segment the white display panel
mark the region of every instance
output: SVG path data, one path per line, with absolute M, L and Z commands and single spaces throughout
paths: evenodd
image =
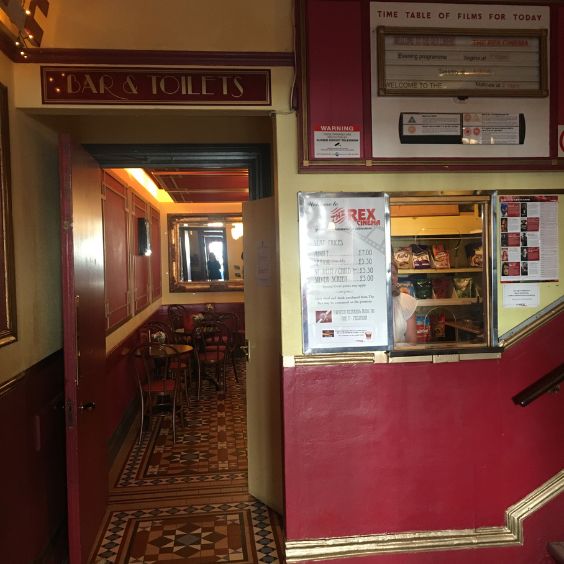
M 361 350 L 381 350 L 389 347 L 389 278 L 387 270 L 390 254 L 387 196 L 380 194 L 352 193 L 299 193 L 300 268 L 301 272 L 303 339 L 304 354 Z
M 405 88 L 392 81 L 387 85 L 404 91 L 395 95 L 379 95 L 378 72 L 377 28 L 383 25 L 386 29 L 401 28 L 443 29 L 478 30 L 546 30 L 548 51 L 550 51 L 550 12 L 547 6 L 432 4 L 389 2 L 372 2 L 370 8 L 371 56 L 372 158 L 462 158 L 549 157 L 549 120 L 550 96 L 541 97 L 489 96 L 481 92 L 479 96 L 434 96 L 432 92 L 406 95 Z M 469 116 L 479 116 L 481 121 L 506 116 L 506 121 L 520 119 L 520 131 L 515 124 L 512 132 L 504 126 L 504 131 L 484 136 L 481 127 L 473 125 L 469 130 L 471 135 L 464 135 L 466 142 L 457 142 L 445 137 L 443 144 L 440 139 L 412 138 L 403 143 L 399 132 L 402 114 L 422 115 L 446 114 L 459 115 L 463 121 Z M 504 68 L 500 67 L 498 79 L 507 87 Z M 428 73 L 425 61 L 418 61 L 423 67 L 420 72 Z M 527 78 L 530 68 L 515 76 Z M 486 66 L 489 71 L 494 67 L 491 56 Z M 532 48 L 527 57 L 535 56 Z M 453 50 L 450 58 L 458 56 Z M 514 48 L 509 52 L 514 58 Z M 457 61 L 450 61 L 455 67 Z

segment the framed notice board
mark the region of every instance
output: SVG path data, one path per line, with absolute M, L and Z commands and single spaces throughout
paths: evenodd
M 383 350 L 389 348 L 391 335 L 391 318 L 388 313 L 390 248 L 388 199 L 386 195 L 374 193 L 299 193 L 299 228 L 302 301 L 303 347 L 305 354 L 328 352 L 344 352 L 370 350 Z
M 558 125 L 562 123 L 562 61 L 549 55 L 560 51 L 564 41 L 564 8 L 555 9 L 550 4 L 435 3 L 353 0 L 345 2 L 328 2 L 324 0 L 298 0 L 300 37 L 299 70 L 300 82 L 299 115 L 302 128 L 299 143 L 301 172 L 326 171 L 445 170 L 504 170 L 515 165 L 521 170 L 560 170 L 564 168 L 564 160 L 558 158 Z

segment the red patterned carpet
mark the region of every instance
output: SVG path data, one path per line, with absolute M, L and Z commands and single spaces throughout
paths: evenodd
M 92 563 L 207 563 L 234 562 L 239 564 L 284 562 L 282 551 L 282 537 L 279 517 L 266 506 L 248 494 L 247 483 L 246 418 L 244 362 L 238 368 L 240 383 L 236 382 L 232 374 L 228 374 L 226 392 L 216 390 L 212 383 L 204 383 L 199 401 L 194 395 L 185 411 L 185 428 L 177 426 L 177 442 L 172 444 L 172 430 L 169 417 L 156 418 L 150 431 L 145 432 L 140 446 L 134 429 L 129 440 L 129 446 L 120 454 L 111 477 L 110 501 L 103 529 L 99 537 Z

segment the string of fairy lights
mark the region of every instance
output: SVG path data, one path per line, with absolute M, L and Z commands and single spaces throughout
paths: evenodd
M 26 52 L 28 45 L 27 43 L 34 39 L 32 34 L 27 33 L 25 29 L 19 29 L 18 38 L 14 41 L 15 45 L 19 50 L 19 54 L 25 59 L 29 58 Z M 32 12 L 28 9 L 24 9 L 25 15 L 30 16 Z

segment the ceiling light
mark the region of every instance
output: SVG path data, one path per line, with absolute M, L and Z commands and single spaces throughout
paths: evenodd
M 132 177 L 156 199 L 160 202 L 171 202 L 173 201 L 169 194 L 164 190 L 159 189 L 150 176 L 146 173 L 144 169 L 138 168 L 127 168 L 126 171 Z
M 234 240 L 236 240 L 240 239 L 243 235 L 243 223 L 233 223 L 231 229 L 231 235 Z

